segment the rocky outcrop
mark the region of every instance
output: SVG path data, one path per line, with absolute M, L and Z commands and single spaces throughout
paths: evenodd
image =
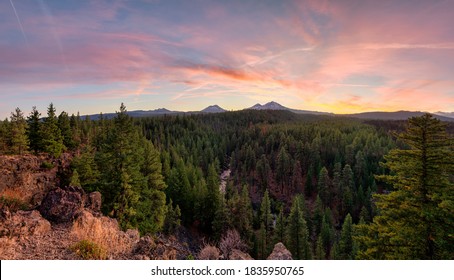
M 68 222 L 73 220 L 76 215 L 82 211 L 84 207 L 87 198 L 85 193 L 81 187 L 66 186 L 68 187 L 58 188 L 50 191 L 44 198 L 39 209 L 41 214 L 47 219 L 53 222 L 58 223 Z
M 291 254 L 284 245 L 280 242 L 274 246 L 274 247 L 273 251 L 267 259 L 270 260 L 292 260 L 292 256 Z
M 43 218 L 38 211 L 35 210 L 31 211 L 18 211 L 12 214 L 3 221 L 0 225 L 0 237 L 9 237 L 26 238 L 32 235 L 43 235 L 47 233 L 51 230 L 51 226 L 50 222 Z
M 19 156 L 10 156 L 4 155 L 0 156 L 0 172 L 1 176 L 0 185 L 0 194 L 10 194 L 16 198 L 20 198 L 25 203 L 29 204 L 33 207 L 38 207 L 45 195 L 48 191 L 55 188 L 59 185 L 58 174 L 59 171 L 68 169 L 71 156 L 68 154 L 64 154 L 58 159 L 54 159 L 50 156 L 42 155 L 37 156 L 29 154 Z
M 51 190 L 44 198 L 39 208 L 42 215 L 49 220 L 56 223 L 62 223 L 71 221 L 80 213 L 85 209 L 91 210 L 93 213 L 100 212 L 101 204 L 101 194 L 98 192 L 93 192 L 87 195 L 81 187 L 67 186 L 66 187 L 58 188 Z

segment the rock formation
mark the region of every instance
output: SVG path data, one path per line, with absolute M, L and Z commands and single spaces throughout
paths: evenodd
M 267 259 L 268 260 L 292 260 L 292 256 L 291 254 L 284 245 L 280 242 L 279 241 L 274 247 L 273 251 Z

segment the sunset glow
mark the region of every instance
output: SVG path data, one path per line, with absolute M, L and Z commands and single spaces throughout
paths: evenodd
M 340 113 L 407 110 L 454 112 L 454 1 L 177 1 L 103 1 L 58 1 L 42 0 L 14 1 L 0 1 L 0 117 L 5 119 L 16 106 L 28 113 L 35 104 L 42 113 L 51 101 L 59 111 L 86 114 L 115 111 L 123 101 L 129 110 L 165 108 L 172 110 L 200 110 L 209 105 L 217 104 L 228 110 L 242 109 L 259 102 L 276 101 L 289 108 Z

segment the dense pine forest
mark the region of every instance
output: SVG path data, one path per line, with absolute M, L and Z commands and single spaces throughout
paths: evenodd
M 99 191 L 102 195 L 103 214 L 116 218 L 123 229 L 136 228 L 144 235 L 160 233 L 171 235 L 183 227 L 198 233 L 207 243 L 216 244 L 226 235 L 239 234 L 242 246 L 255 258 L 264 259 L 270 254 L 275 244 L 282 241 L 296 259 L 454 259 L 454 160 L 453 125 L 439 121 L 428 114 L 403 121 L 368 121 L 330 116 L 300 115 L 285 111 L 263 110 L 248 110 L 211 114 L 170 115 L 145 118 L 130 118 L 123 103 L 113 119 L 101 117 L 97 121 L 64 112 L 57 115 L 55 106 L 50 104 L 45 115 L 35 108 L 26 116 L 18 107 L 9 118 L 0 122 L 0 154 L 15 155 L 46 153 L 57 159 L 63 154 L 70 154 L 72 159 L 70 169 L 59 172 L 60 184 L 80 186 L 87 191 Z

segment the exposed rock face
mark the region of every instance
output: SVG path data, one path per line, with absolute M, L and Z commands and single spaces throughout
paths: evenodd
M 51 224 L 41 216 L 39 212 L 35 210 L 31 211 L 18 211 L 12 215 L 0 224 L 0 237 L 8 236 L 9 237 L 27 238 L 28 236 L 35 235 L 43 235 L 51 231 Z
M 64 154 L 58 159 L 54 159 L 48 156 L 42 155 L 37 156 L 29 154 L 19 156 L 14 156 L 0 155 L 0 172 L 1 176 L 0 185 L 0 193 L 8 192 L 14 194 L 24 202 L 34 207 L 38 207 L 42 199 L 48 191 L 57 187 L 59 183 L 57 174 L 59 170 L 66 170 L 69 166 L 71 156 L 68 154 Z
M 253 260 L 253 259 L 249 254 L 236 249 L 233 249 L 230 255 L 229 259 L 232 260 Z
M 50 191 L 44 198 L 41 204 L 40 209 L 41 214 L 47 219 L 54 222 L 59 223 L 67 222 L 72 221 L 75 216 L 83 210 L 86 200 L 86 196 L 82 188 L 78 187 L 68 186 L 69 187 L 58 188 Z
M 291 254 L 284 245 L 280 242 L 276 244 L 273 250 L 273 251 L 267 259 L 270 260 L 292 260 L 292 256 Z

